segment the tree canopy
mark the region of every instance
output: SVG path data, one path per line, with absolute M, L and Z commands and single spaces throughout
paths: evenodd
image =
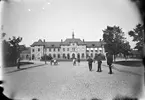
M 137 42 L 135 47 L 133 48 L 136 49 L 141 53 L 142 53 L 143 49 L 143 45 L 145 41 L 144 38 L 144 26 L 141 24 L 137 24 L 135 28 L 127 33 L 132 37 L 133 37 L 133 41 Z
M 22 40 L 22 38 L 21 37 L 15 38 L 17 37 L 12 37 L 11 39 L 10 37 L 8 41 L 4 40 L 2 41 L 3 45 L 3 61 L 4 59 L 3 63 L 4 61 L 4 66 L 10 66 L 16 64 L 16 61 L 17 59 L 20 55 L 20 48 L 19 44 Z
M 127 54 L 126 52 L 128 52 L 130 48 L 130 46 L 128 42 L 126 42 L 126 38 L 124 37 L 124 33 L 120 27 L 118 26 L 114 26 L 110 27 L 112 26 L 107 26 L 107 28 L 103 30 L 103 39 L 105 43 L 106 43 L 104 47 L 105 47 L 105 51 L 114 55 L 116 55 L 120 53 Z

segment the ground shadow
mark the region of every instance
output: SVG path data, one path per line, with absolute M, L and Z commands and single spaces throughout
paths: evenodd
M 126 73 L 134 75 L 142 76 L 142 75 L 131 71 L 123 70 L 115 67 L 115 65 L 111 67 L 113 68 L 111 69 L 117 70 L 117 71 Z M 108 66 L 103 64 L 103 66 L 108 67 Z
M 19 71 L 26 70 L 32 68 L 39 67 L 44 65 L 46 64 L 41 64 L 43 65 L 38 65 L 32 66 L 25 68 L 21 68 L 13 71 L 5 72 L 7 73 L 11 73 Z
M 143 66 L 143 62 L 141 61 L 117 61 L 113 63 L 126 66 L 133 67 L 139 67 Z

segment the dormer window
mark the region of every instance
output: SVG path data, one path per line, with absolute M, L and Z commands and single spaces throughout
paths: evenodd
M 53 43 L 51 46 L 54 47 Z
M 40 51 L 40 48 L 38 48 L 38 51 Z

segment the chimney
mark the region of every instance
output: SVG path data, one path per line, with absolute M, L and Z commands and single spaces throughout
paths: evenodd
M 63 42 L 62 38 L 61 41 L 62 42 Z
M 45 44 L 45 39 L 43 41 Z
M 83 41 L 84 43 L 84 38 Z
M 100 38 L 100 43 L 102 41 Z

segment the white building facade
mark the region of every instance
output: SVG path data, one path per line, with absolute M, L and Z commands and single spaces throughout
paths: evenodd
M 85 59 L 89 56 L 91 56 L 93 58 L 98 54 L 100 53 L 105 55 L 104 44 L 104 42 L 100 40 L 101 41 L 85 41 L 78 38 L 75 38 L 74 36 L 74 32 L 72 35 L 72 38 L 68 38 L 64 41 L 61 40 L 60 42 L 45 42 L 45 39 L 44 41 L 40 40 L 37 41 L 39 42 L 34 42 L 31 46 L 31 60 L 41 60 L 41 57 L 45 55 L 45 54 L 52 57 L 56 59 L 67 59 L 76 58 Z

